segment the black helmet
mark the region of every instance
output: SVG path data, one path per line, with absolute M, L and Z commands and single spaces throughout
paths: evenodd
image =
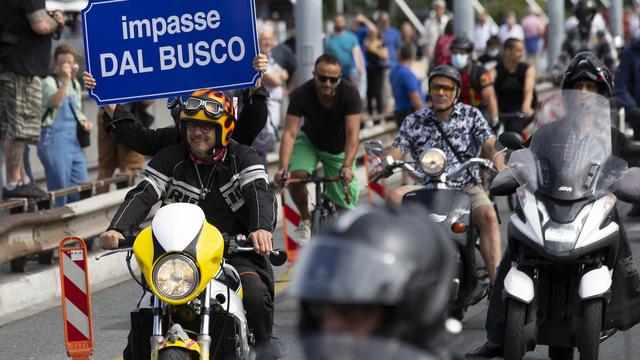
M 579 0 L 574 7 L 574 14 L 580 23 L 587 23 L 590 25 L 597 11 L 597 5 L 595 0 Z
M 420 205 L 404 205 L 398 208 L 377 209 L 365 207 L 346 213 L 334 221 L 327 231 L 312 239 L 311 244 L 304 248 L 296 266 L 289 289 L 290 293 L 300 299 L 302 306 L 300 328 L 302 335 L 319 332 L 322 314 L 315 308 L 324 304 L 378 306 L 384 308 L 384 321 L 372 335 L 398 339 L 422 348 L 430 348 L 435 337 L 442 334 L 454 275 L 456 258 L 452 245 L 442 229 L 430 220 L 428 212 Z
M 428 82 L 430 85 L 433 78 L 437 76 L 443 76 L 453 80 L 456 84 L 459 89 L 461 86 L 461 78 L 459 70 L 454 67 L 450 65 L 444 65 L 439 65 L 433 68 L 429 71 Z
M 612 92 L 612 79 L 611 72 L 593 53 L 584 51 L 586 52 L 581 52 L 574 56 L 566 68 L 561 85 L 561 89 L 573 89 L 576 82 L 582 80 L 589 80 L 598 83 L 599 93 L 607 98 L 611 96 Z
M 456 49 L 463 49 L 467 51 L 467 52 L 471 52 L 474 48 L 474 44 L 470 39 L 465 36 L 456 36 L 452 41 L 450 44 L 450 48 L 451 50 Z

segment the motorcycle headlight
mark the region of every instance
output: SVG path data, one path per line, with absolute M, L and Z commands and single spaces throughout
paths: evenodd
M 199 280 L 199 276 L 197 268 L 194 262 L 186 256 L 179 254 L 168 255 L 158 261 L 153 271 L 152 279 L 155 287 L 160 293 L 163 296 L 170 299 L 180 299 L 189 296 L 197 287 Z
M 420 165 L 423 171 L 427 174 L 433 176 L 438 175 L 444 171 L 446 164 L 446 157 L 445 153 L 441 149 L 433 148 L 425 152 L 424 152 L 420 158 Z
M 553 227 L 550 227 L 545 230 L 545 247 L 557 251 L 568 251 L 574 249 L 579 233 L 579 228 L 573 224 L 553 224 Z

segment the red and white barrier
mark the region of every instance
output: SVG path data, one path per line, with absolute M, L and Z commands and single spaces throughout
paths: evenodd
M 288 254 L 288 258 L 290 262 L 294 262 L 297 257 L 297 252 L 300 247 L 297 242 L 297 235 L 295 231 L 297 228 L 301 220 L 300 214 L 296 206 L 291 197 L 288 189 L 282 187 L 281 192 L 281 200 L 283 229 L 285 248 Z M 312 185 L 308 184 L 307 189 L 309 193 L 309 205 L 311 210 L 315 203 L 315 193 Z
M 65 343 L 68 355 L 75 360 L 88 359 L 93 349 L 93 339 L 90 292 L 87 267 L 87 250 L 84 241 L 78 237 L 67 237 L 60 242 L 59 249 L 60 269 L 62 293 L 62 305 L 64 324 Z M 79 246 L 71 247 L 64 247 L 68 243 L 79 243 Z

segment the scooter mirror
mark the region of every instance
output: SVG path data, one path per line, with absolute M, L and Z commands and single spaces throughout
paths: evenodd
M 384 157 L 384 149 L 381 142 L 378 140 L 368 140 L 364 142 L 364 144 L 365 152 L 370 155 L 373 156 L 380 158 Z
M 636 156 L 640 155 L 640 142 L 638 141 L 627 141 L 623 148 L 621 149 L 620 154 L 620 155 L 625 156 Z
M 286 251 L 282 249 L 274 249 L 274 250 L 269 256 L 270 263 L 275 266 L 280 266 L 287 262 L 288 258 L 288 256 Z
M 505 132 L 500 134 L 498 139 L 501 144 L 508 148 L 512 150 L 517 150 L 523 148 L 525 144 L 524 140 L 518 133 L 514 132 Z
M 640 168 L 632 167 L 627 170 L 623 177 L 619 180 L 615 186 L 614 195 L 624 202 L 631 203 L 636 203 L 640 202 Z
M 509 195 L 515 193 L 517 188 L 519 185 L 517 181 L 508 170 L 504 170 L 496 175 L 491 183 L 490 188 L 490 194 L 494 196 L 504 196 Z

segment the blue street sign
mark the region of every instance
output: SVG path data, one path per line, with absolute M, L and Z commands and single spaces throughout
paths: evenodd
M 202 88 L 230 89 L 253 86 L 260 75 L 252 67 L 253 59 L 259 52 L 256 28 L 254 0 L 213 1 L 208 0 L 94 0 L 83 11 L 84 40 L 87 70 L 96 78 L 96 88 L 88 93 L 100 104 L 135 101 L 189 93 Z

